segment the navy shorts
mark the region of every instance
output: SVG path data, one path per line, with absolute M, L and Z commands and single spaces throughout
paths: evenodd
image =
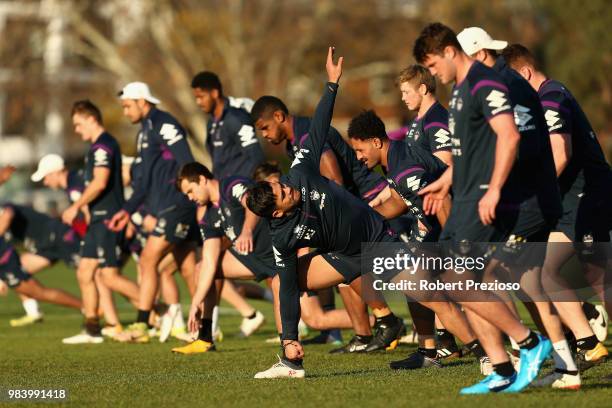
M 198 226 L 196 220 L 196 210 L 195 206 L 188 206 L 184 207 L 174 207 L 160 212 L 157 217 L 157 223 L 151 235 L 161 237 L 170 243 L 174 244 L 186 241 L 198 242 L 199 232 Z
M 81 250 L 80 252 L 81 258 L 97 259 L 99 262 L 99 267 L 120 267 L 122 264 L 122 249 L 123 233 L 114 232 L 107 228 L 103 220 L 96 220 L 89 224 L 86 234 L 81 243 Z
M 0 280 L 6 283 L 8 287 L 13 288 L 19 286 L 22 282 L 30 279 L 31 275 L 23 270 L 20 261 L 19 256 L 14 248 L 10 247 L 2 254 L 0 254 Z
M 262 257 L 253 252 L 246 255 L 238 253 L 234 247 L 230 247 L 229 252 L 240 262 L 255 275 L 255 280 L 259 282 L 268 278 L 273 278 L 276 274 L 275 262 L 270 251 L 270 257 Z

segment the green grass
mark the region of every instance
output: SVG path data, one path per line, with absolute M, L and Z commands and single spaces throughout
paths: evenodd
M 146 345 L 124 344 L 108 342 L 101 345 L 68 346 L 61 344 L 61 338 L 77 333 L 82 319 L 76 312 L 51 305 L 41 305 L 45 315 L 45 323 L 18 329 L 8 327 L 8 320 L 24 313 L 17 297 L 12 292 L 7 298 L 0 298 L 0 388 L 61 388 L 69 390 L 69 398 L 63 405 L 79 407 L 86 406 L 166 407 L 259 406 L 296 406 L 338 407 L 445 406 L 452 404 L 456 406 L 492 405 L 496 407 L 509 406 L 573 406 L 610 406 L 612 399 L 612 381 L 608 378 L 612 372 L 612 364 L 601 365 L 586 372 L 583 377 L 583 389 L 578 392 L 564 392 L 547 389 L 530 389 L 518 395 L 492 395 L 477 397 L 458 396 L 459 389 L 480 379 L 479 370 L 472 357 L 450 362 L 446 368 L 406 372 L 393 372 L 388 369 L 388 361 L 402 358 L 415 348 L 404 346 L 393 352 L 373 355 L 329 356 L 329 346 L 308 346 L 305 366 L 308 377 L 304 380 L 253 380 L 254 373 L 268 367 L 275 362 L 278 347 L 264 343 L 264 339 L 274 335 L 270 304 L 258 301 L 251 302 L 269 317 L 264 329 L 246 340 L 236 339 L 240 317 L 231 313 L 222 313 L 221 323 L 226 339 L 218 345 L 218 352 L 192 356 L 172 355 L 170 348 L 179 344 L 176 340 L 162 345 L 156 341 Z M 61 287 L 77 294 L 74 272 L 60 265 L 36 276 L 45 285 Z M 127 321 L 134 318 L 135 313 L 122 298 L 117 300 L 122 320 Z M 405 316 L 406 308 L 399 302 L 394 309 Z M 133 277 L 133 264 L 126 273 Z M 27 404 L 3 403 L 13 407 Z M 344 333 L 346 340 L 351 333 Z

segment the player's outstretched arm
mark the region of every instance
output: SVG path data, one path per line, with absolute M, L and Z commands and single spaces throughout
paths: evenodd
M 198 311 L 200 306 L 208 293 L 214 281 L 216 269 L 221 252 L 221 238 L 215 237 L 205 239 L 203 246 L 201 267 L 197 284 L 196 290 L 193 296 L 189 312 L 188 323 L 188 327 L 190 331 L 196 331 L 199 327 Z

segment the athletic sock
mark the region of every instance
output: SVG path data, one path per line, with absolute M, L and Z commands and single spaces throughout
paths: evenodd
M 138 309 L 138 313 L 136 322 L 139 323 L 143 323 L 147 324 L 148 327 L 149 325 L 149 320 L 151 312 L 151 310 L 144 310 Z
M 198 339 L 201 340 L 211 343 L 213 342 L 212 337 L 212 319 L 202 319 L 201 325 L 198 334 Z
M 599 317 L 599 313 L 593 304 L 587 302 L 583 302 L 582 309 L 585 315 L 588 320 L 595 319 Z
M 564 329 L 564 335 L 567 340 L 568 343 L 570 348 L 570 351 L 575 354 L 577 351 L 577 341 L 572 331 L 568 329 Z
M 555 364 L 555 369 L 558 371 L 567 373 L 574 374 L 578 372 L 578 370 L 569 347 L 567 340 L 563 340 L 553 343 L 553 357 Z
M 430 349 L 418 347 L 417 351 L 425 356 L 434 359 L 432 358 L 436 358 L 437 354 L 437 350 L 435 349 Z
M 519 350 L 520 348 L 517 342 L 512 337 L 508 337 L 510 341 L 512 350 Z
M 370 343 L 373 337 L 372 335 L 355 335 L 355 338 L 360 341 L 360 342 L 365 344 Z
M 169 307 L 175 306 L 176 310 L 177 313 L 173 323 L 173 328 L 178 328 L 176 329 L 182 328 L 184 329 L 186 325 L 185 324 L 184 317 L 182 312 L 182 308 L 180 303 L 173 305 Z
M 212 332 L 214 333 L 218 331 L 219 327 L 219 306 L 217 305 L 215 306 L 214 307 L 212 313 Z
M 86 333 L 92 336 L 100 336 L 101 334 L 101 329 L 98 317 L 95 317 L 91 318 L 86 318 L 85 321 L 85 329 Z
M 444 329 L 437 329 L 436 332 L 437 339 L 439 344 L 441 348 L 448 348 L 457 347 L 456 343 L 455 338 L 448 330 Z
M 504 377 L 508 377 L 514 374 L 515 372 L 514 368 L 511 362 L 509 361 L 502 363 L 493 365 L 494 371 L 499 375 Z
M 397 319 L 395 315 L 392 312 L 387 315 L 382 317 L 380 317 L 376 318 L 376 323 L 379 324 L 384 324 L 388 326 L 395 324 Z
M 521 349 L 525 349 L 530 350 L 534 348 L 538 345 L 539 341 L 538 337 L 534 332 L 530 330 L 529 334 L 526 338 L 521 341 L 518 341 L 517 343 Z
M 483 349 L 478 340 L 475 340 L 471 342 L 466 344 L 465 347 L 471 352 L 479 359 L 487 356 Z
M 40 313 L 37 300 L 33 299 L 30 298 L 23 301 L 22 304 L 27 316 L 34 317 L 36 317 L 40 316 Z
M 577 340 L 577 347 L 583 350 L 591 350 L 595 348 L 599 342 L 596 336 L 594 335 L 588 337 L 582 338 Z

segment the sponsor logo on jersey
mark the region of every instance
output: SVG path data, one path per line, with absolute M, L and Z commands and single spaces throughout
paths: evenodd
M 517 126 L 519 132 L 522 132 L 535 129 L 535 124 L 528 125 L 533 117 L 530 113 L 530 109 L 524 106 L 517 104 L 514 108 L 514 119 Z
M 94 151 L 94 166 L 105 166 L 109 164 L 109 159 L 107 151 L 101 148 L 99 148 Z
M 491 113 L 494 115 L 502 111 L 511 108 L 506 97 L 505 93 L 497 90 L 493 89 L 486 98 L 488 102 L 489 107 L 492 108 Z
M 239 200 L 241 199 L 244 194 L 247 190 L 247 187 L 243 184 L 240 183 L 235 185 L 232 188 L 232 196 Z
M 449 143 L 450 139 L 450 135 L 448 131 L 442 128 L 440 128 L 434 135 L 435 141 L 439 146 L 442 145 L 446 145 Z
M 559 128 L 562 126 L 561 119 L 558 112 L 553 110 L 546 110 L 545 115 L 544 115 L 550 132 Z
M 308 226 L 306 225 L 300 224 L 294 228 L 294 235 L 295 233 L 297 239 L 299 239 L 310 240 L 315 233 L 316 231 L 312 228 L 308 228 Z
M 175 143 L 181 140 L 183 136 L 173 124 L 165 123 L 167 124 L 163 124 L 159 132 L 163 139 L 167 144 L 168 146 L 172 146 Z
M 301 163 L 301 159 L 305 158 L 304 157 L 304 154 L 306 154 L 310 152 L 309 150 L 304 148 L 300 148 L 298 152 L 295 155 L 295 157 L 291 165 L 291 167 L 293 167 Z
M 284 267 L 285 266 L 280 256 L 281 255 L 279 251 L 273 246 L 272 248 L 276 265 L 280 267 Z
M 420 178 L 417 176 L 412 176 L 408 178 L 407 177 L 406 183 L 407 187 L 411 190 L 413 191 L 417 191 L 419 189 L 420 183 Z
M 238 132 L 239 138 L 240 136 L 241 146 L 245 147 L 255 143 L 258 143 L 255 132 L 253 127 L 249 125 L 243 125 L 239 131 Z

